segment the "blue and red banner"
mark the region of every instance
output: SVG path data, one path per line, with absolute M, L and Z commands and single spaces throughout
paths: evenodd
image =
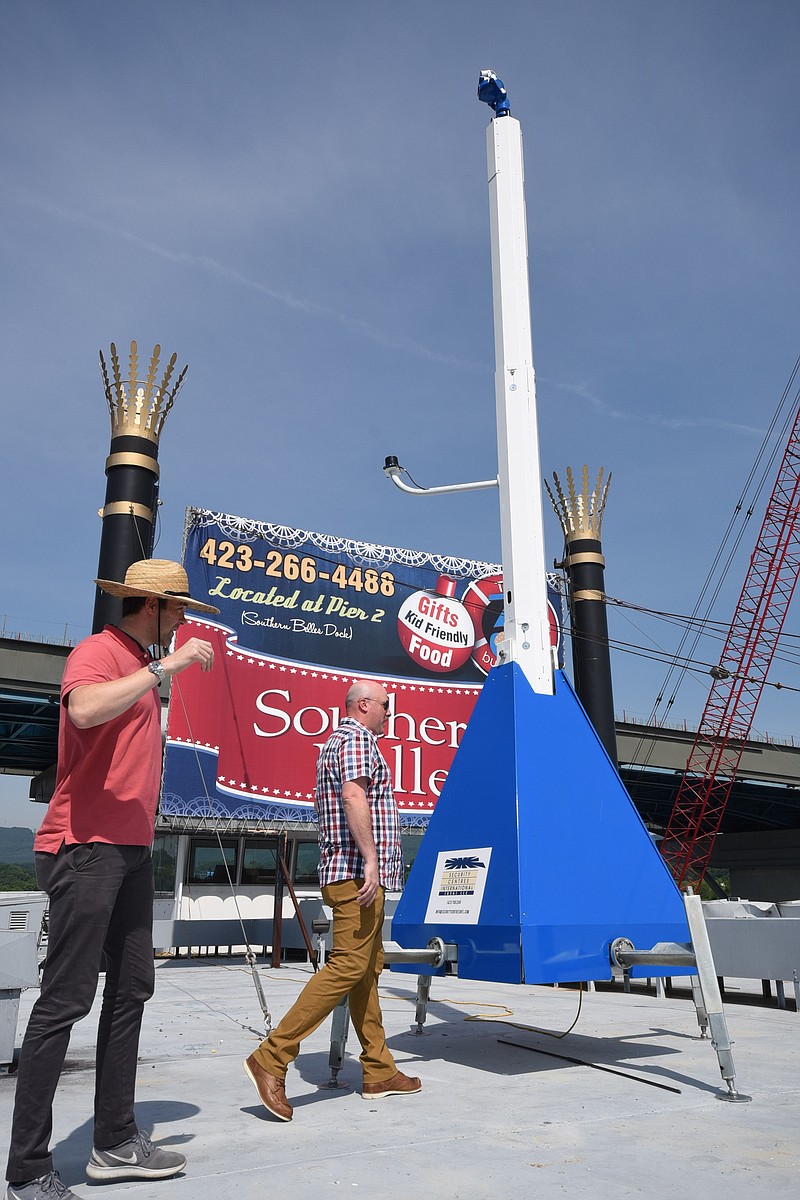
M 351 683 L 362 677 L 378 678 L 391 695 L 389 722 L 380 747 L 393 773 L 395 793 L 405 826 L 423 826 L 433 809 L 485 677 L 493 665 L 503 625 L 502 574 L 498 565 L 371 544 L 194 509 L 188 510 L 184 558 L 191 594 L 220 608 L 219 617 L 193 617 L 179 632 L 179 641 L 195 634 L 213 642 L 217 656 L 212 673 L 190 670 L 172 680 L 161 812 L 166 816 L 224 818 L 280 824 L 313 821 L 313 791 L 318 750 L 344 715 L 344 698 Z M 555 576 L 549 586 L 552 644 L 561 645 L 561 597 Z

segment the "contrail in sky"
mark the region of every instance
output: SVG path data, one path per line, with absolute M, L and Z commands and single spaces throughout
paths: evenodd
M 283 306 L 308 315 L 337 323 L 351 332 L 387 349 L 392 349 L 457 368 L 470 373 L 489 375 L 494 368 L 443 354 L 412 340 L 379 330 L 360 319 L 305 298 L 293 296 L 242 274 L 207 256 L 172 250 L 108 223 L 73 210 L 46 196 L 20 189 L 14 194 L 20 203 L 47 213 L 60 220 L 71 222 L 132 244 L 170 262 L 204 271 L 228 282 L 258 293 Z M 723 429 L 742 434 L 763 436 L 765 430 L 716 418 L 666 416 L 656 413 L 640 413 L 615 408 L 591 392 L 585 384 L 565 384 L 547 380 L 548 386 L 570 392 L 588 402 L 594 410 L 613 420 L 632 421 L 675 430 L 705 427 Z
M 574 384 L 556 383 L 550 380 L 550 386 L 569 392 L 588 402 L 595 411 L 612 419 L 630 421 L 676 430 L 705 427 L 728 430 L 732 432 L 763 437 L 766 431 L 762 428 L 753 427 L 742 423 L 729 422 L 719 418 L 705 417 L 675 417 L 649 412 L 641 413 L 629 410 L 616 409 L 593 393 L 585 384 Z
M 311 300 L 297 297 L 270 287 L 206 256 L 171 250 L 156 243 L 110 224 L 70 209 L 48 197 L 20 189 L 14 194 L 20 203 L 47 213 L 58 219 L 80 225 L 133 244 L 161 258 L 183 266 L 198 268 L 225 280 L 261 294 L 277 303 L 305 314 L 335 322 L 352 332 L 388 349 L 393 349 L 469 372 L 483 375 L 492 374 L 492 366 L 475 363 L 443 354 L 410 339 L 387 333 L 371 326 L 364 321 Z

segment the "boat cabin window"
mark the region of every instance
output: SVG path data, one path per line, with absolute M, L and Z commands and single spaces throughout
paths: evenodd
M 228 886 L 229 878 L 235 885 L 237 878 L 237 851 L 239 844 L 238 840 L 222 839 L 222 849 L 218 840 L 209 838 L 192 838 L 190 844 L 187 878 L 188 885 Z
M 308 886 L 319 887 L 318 875 L 319 849 L 318 842 L 316 841 L 298 842 L 296 848 L 294 871 L 294 884 L 300 886 Z
M 248 840 L 244 845 L 241 878 L 242 886 L 274 885 L 276 877 L 276 866 L 277 842 L 252 841 Z

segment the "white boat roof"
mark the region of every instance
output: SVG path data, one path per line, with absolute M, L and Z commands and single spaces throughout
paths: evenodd
M 763 1000 L 759 980 L 727 980 L 726 1010 L 740 1091 L 752 1095 L 751 1104 L 724 1103 L 717 1059 L 709 1040 L 700 1040 L 687 980 L 676 980 L 675 994 L 659 999 L 639 980 L 626 995 L 619 984 L 581 994 L 573 988 L 494 984 L 449 978 L 434 979 L 425 1032 L 414 1033 L 416 976 L 384 971 L 380 989 L 388 1041 L 401 1069 L 423 1079 L 420 1095 L 363 1100 L 356 1039 L 351 1032 L 338 1090 L 328 1089 L 330 1021 L 308 1038 L 287 1078 L 287 1095 L 296 1112 L 290 1124 L 267 1115 L 241 1065 L 263 1036 L 263 1021 L 249 969 L 240 958 L 158 959 L 155 996 L 147 1005 L 141 1042 L 136 1111 L 140 1127 L 188 1154 L 186 1174 L 163 1182 L 137 1181 L 103 1185 L 103 1197 L 128 1195 L 134 1200 L 217 1200 L 222 1194 L 255 1200 L 271 1195 L 299 1200 L 354 1196 L 483 1200 L 488 1197 L 569 1196 L 605 1200 L 638 1195 L 654 1200 L 692 1193 L 712 1200 L 795 1196 L 799 1169 L 800 1023 L 789 982 L 785 1010 Z M 81 1197 L 97 1194 L 83 1173 L 91 1148 L 94 1043 L 101 990 L 91 1015 L 75 1028 L 55 1106 L 52 1150 L 63 1181 Z M 290 1006 L 312 970 L 306 963 L 258 969 L 274 1022 Z M 2 1128 L 10 1129 L 14 1076 L 0 1078 Z M 22 993 L 16 1045 L 37 992 Z M 574 1031 L 559 1040 L 531 1029 L 567 1030 L 581 1006 Z M 569 1058 L 608 1068 L 617 1073 L 572 1063 Z

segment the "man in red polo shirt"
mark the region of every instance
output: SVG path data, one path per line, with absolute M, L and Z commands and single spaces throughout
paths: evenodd
M 174 653 L 155 660 L 148 647 L 167 648 L 188 607 L 215 614 L 220 610 L 191 598 L 186 573 L 179 564 L 164 560 L 144 560 L 129 567 L 124 584 L 97 579 L 100 589 L 123 598 L 122 621 L 81 642 L 68 657 L 62 684 L 57 777 L 54 794 L 35 840 L 37 880 L 50 897 L 48 950 L 39 997 L 31 1013 L 20 1056 L 8 1168 L 6 1200 L 78 1200 L 60 1180 L 49 1151 L 53 1101 L 74 1023 L 90 1012 L 101 970 L 106 974 L 97 1040 L 93 1151 L 86 1172 L 91 1179 L 166 1178 L 184 1169 L 185 1156 L 156 1146 L 136 1126 L 133 1109 L 136 1067 L 143 1006 L 155 988 L 152 935 L 153 876 L 150 850 L 161 775 L 161 706 L 158 684 L 196 663 L 206 672 L 214 666 L 212 644 L 193 636 Z

